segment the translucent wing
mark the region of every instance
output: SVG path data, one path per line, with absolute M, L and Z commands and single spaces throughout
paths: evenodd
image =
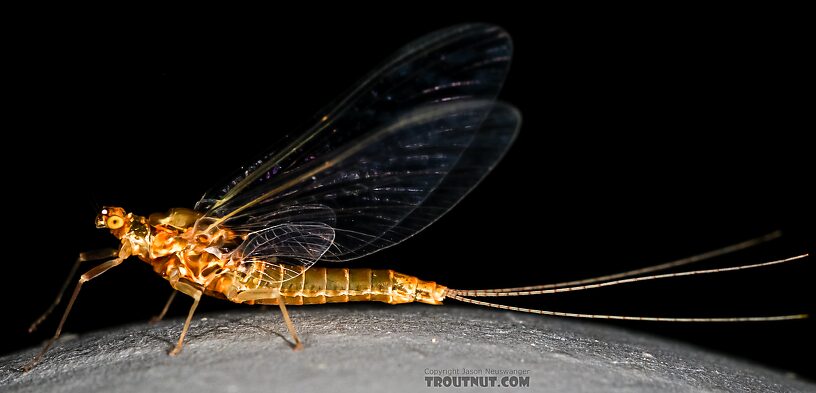
M 304 133 L 284 137 L 275 148 L 241 168 L 223 184 L 208 191 L 196 205 L 196 209 L 212 217 L 220 217 L 230 212 L 226 206 L 231 200 L 251 194 L 260 194 L 282 182 L 282 176 L 315 159 L 323 157 L 355 140 L 368 136 L 416 108 L 430 104 L 467 99 L 495 99 L 504 81 L 512 53 L 512 45 L 509 35 L 498 27 L 484 24 L 472 24 L 452 27 L 428 35 L 404 47 L 381 66 L 365 78 L 343 98 L 326 111 L 319 113 L 317 123 Z
M 334 230 L 329 225 L 318 223 L 308 223 L 304 224 L 280 224 L 249 234 L 247 238 L 230 256 L 232 261 L 236 263 L 239 271 L 246 271 L 258 263 L 263 267 L 259 272 L 265 281 L 274 282 L 285 281 L 296 277 L 315 263 L 330 247 L 334 239 Z M 290 266 L 303 266 L 304 269 L 292 270 Z M 272 274 L 272 269 L 278 274 Z
M 422 107 L 406 114 L 366 138 L 338 150 L 322 160 L 316 160 L 280 178 L 284 181 L 260 195 L 254 194 L 239 195 L 222 206 L 228 213 L 207 225 L 228 225 L 231 230 L 257 231 L 273 223 L 288 222 L 317 222 L 335 228 L 333 247 L 323 255 L 323 260 L 336 261 L 356 258 L 400 242 L 421 230 L 446 212 L 474 187 L 502 156 L 516 135 L 520 120 L 518 112 L 510 106 L 490 101 L 460 101 Z
M 335 229 L 334 245 L 323 255 L 322 260 L 339 261 L 359 257 L 400 242 L 431 223 L 458 202 L 498 161 L 514 138 L 520 121 L 518 112 L 514 108 L 493 102 L 504 80 L 511 56 L 512 46 L 508 35 L 498 27 L 486 25 L 463 25 L 431 34 L 405 47 L 381 67 L 366 78 L 332 109 L 323 113 L 316 125 L 301 135 L 284 138 L 282 146 L 244 167 L 227 183 L 208 192 L 195 207 L 206 212 L 198 225 L 199 230 L 227 224 L 233 230 L 250 232 L 281 224 L 305 222 L 326 224 Z

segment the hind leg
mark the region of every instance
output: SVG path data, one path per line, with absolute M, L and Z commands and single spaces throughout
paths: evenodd
M 228 299 L 237 303 L 243 303 L 249 301 L 261 300 L 276 299 L 282 313 L 286 325 L 291 335 L 294 342 L 293 350 L 297 351 L 302 349 L 303 345 L 297 334 L 296 329 L 290 318 L 282 298 L 278 289 L 251 289 L 228 295 Z

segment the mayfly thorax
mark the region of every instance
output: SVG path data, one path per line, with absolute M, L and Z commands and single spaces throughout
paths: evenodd
M 191 209 L 177 208 L 143 217 L 118 207 L 105 207 L 97 214 L 96 227 L 109 230 L 121 242 L 118 249 L 80 253 L 71 274 L 85 261 L 105 261 L 81 275 L 54 336 L 24 369 L 33 367 L 57 339 L 83 284 L 132 257 L 138 257 L 169 282 L 174 291 L 158 318 L 162 318 L 177 291 L 194 298 L 180 337 L 170 354 L 178 354 L 202 294 L 238 303 L 279 305 L 296 350 L 303 346 L 284 306 L 357 301 L 379 301 L 391 304 L 414 302 L 441 304 L 446 298 L 485 306 L 540 314 L 592 318 L 695 322 L 763 321 L 804 318 L 800 315 L 723 318 L 640 317 L 567 313 L 521 308 L 480 301 L 471 298 L 536 295 L 596 288 L 630 282 L 761 267 L 799 259 L 806 255 L 753 265 L 653 275 L 644 275 L 735 252 L 779 237 L 777 232 L 685 259 L 613 275 L 563 283 L 516 288 L 458 290 L 390 270 L 347 268 L 335 264 L 364 256 L 399 243 L 427 227 L 461 200 L 500 160 L 519 133 L 521 114 L 512 106 L 496 100 L 508 70 L 512 52 L 511 38 L 504 30 L 492 25 L 472 24 L 451 27 L 426 36 L 404 47 L 337 101 L 331 110 L 318 114 L 312 126 L 301 134 L 293 134 L 207 193 Z M 70 282 L 70 277 L 53 303 L 30 328 L 31 332 L 56 308 Z

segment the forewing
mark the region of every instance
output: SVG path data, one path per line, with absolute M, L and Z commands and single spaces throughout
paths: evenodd
M 514 107 L 491 101 L 461 101 L 430 104 L 404 114 L 369 136 L 344 147 L 322 160 L 316 160 L 282 176 L 277 186 L 268 188 L 264 194 L 241 194 L 221 205 L 226 213 L 212 225 L 226 225 L 234 231 L 258 231 L 270 225 L 270 216 L 280 220 L 280 212 L 292 212 L 283 216 L 290 222 L 314 221 L 314 211 L 322 212 L 319 217 L 328 217 L 327 208 L 333 213 L 335 236 L 331 249 L 324 254 L 323 260 L 338 261 L 356 258 L 395 244 L 415 234 L 446 212 L 476 185 L 501 157 L 514 139 L 520 122 L 520 116 Z
M 286 175 L 315 160 L 320 160 L 356 141 L 360 141 L 422 107 L 461 100 L 493 100 L 501 88 L 510 62 L 512 47 L 509 35 L 499 27 L 482 24 L 471 24 L 451 27 L 428 35 L 404 47 L 359 83 L 347 94 L 326 110 L 319 113 L 315 124 L 305 132 L 286 136 L 269 152 L 245 165 L 225 182 L 206 193 L 196 205 L 196 209 L 206 213 L 208 217 L 223 217 L 242 201 L 248 200 L 284 183 Z M 240 151 L 240 146 L 232 146 L 231 151 Z

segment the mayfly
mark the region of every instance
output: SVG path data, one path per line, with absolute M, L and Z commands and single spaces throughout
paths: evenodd
M 240 169 L 225 182 L 206 193 L 192 209 L 176 208 L 165 213 L 140 216 L 118 207 L 103 207 L 96 218 L 96 227 L 110 230 L 121 242 L 118 249 L 80 254 L 72 273 L 82 261 L 108 260 L 81 275 L 54 335 L 25 368 L 33 367 L 57 339 L 82 286 L 132 256 L 144 260 L 175 289 L 159 317 L 163 316 L 178 291 L 194 299 L 172 355 L 179 354 L 201 295 L 209 295 L 238 303 L 279 305 L 296 350 L 303 347 L 285 306 L 357 301 L 379 301 L 391 304 L 414 302 L 440 304 L 447 298 L 492 307 L 549 315 L 595 318 L 669 321 L 731 321 L 796 319 L 804 315 L 707 319 L 617 316 L 567 313 L 520 308 L 479 301 L 471 297 L 534 295 L 593 288 L 635 281 L 758 267 L 804 257 L 731 268 L 647 276 L 643 274 L 691 263 L 745 248 L 779 236 L 775 233 L 683 260 L 609 276 L 558 284 L 486 290 L 457 290 L 391 270 L 333 267 L 313 267 L 317 261 L 332 263 L 352 260 L 400 243 L 434 222 L 467 194 L 494 167 L 514 141 L 520 126 L 519 110 L 496 99 L 508 71 L 512 49 L 510 37 L 501 29 L 492 25 L 474 24 L 451 27 L 431 34 L 409 44 L 364 79 L 329 110 L 319 113 L 310 129 L 284 138 L 278 146 Z M 33 331 L 59 303 L 70 282 L 70 276 L 52 305 L 28 330 Z

